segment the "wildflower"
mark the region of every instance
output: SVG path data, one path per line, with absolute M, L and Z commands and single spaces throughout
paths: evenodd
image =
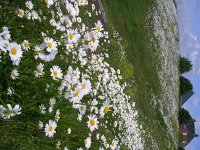
M 80 37 L 80 34 L 77 33 L 77 30 L 68 29 L 67 31 L 68 41 L 70 43 L 76 43 Z
M 44 104 L 41 104 L 39 107 L 42 114 L 45 114 L 46 113 L 45 109 L 46 111 L 46 106 L 45 108 Z
M 45 135 L 49 137 L 53 137 L 56 132 L 55 130 L 57 127 L 57 123 L 55 121 L 49 120 L 49 124 L 46 124 L 45 127 Z
M 57 43 L 51 38 L 45 38 L 44 41 L 46 43 L 47 47 L 47 51 L 50 52 L 53 50 L 57 50 Z
M 86 148 L 89 149 L 91 145 L 92 141 L 91 143 L 91 138 L 89 137 L 85 139 L 84 142 Z
M 20 9 L 18 11 L 18 16 L 22 18 L 24 15 L 24 10 Z
M 49 106 L 50 105 L 52 106 L 56 104 L 56 99 L 54 98 L 50 98 L 49 102 Z
M 117 146 L 117 141 L 115 140 L 113 140 L 111 145 L 110 146 L 111 150 L 116 150 Z
M 53 65 L 51 69 L 50 67 L 51 75 L 52 76 L 54 80 L 61 79 L 62 79 L 63 76 L 61 68 L 59 68 L 59 66 L 54 65 L 54 67 Z
M 14 89 L 10 87 L 6 90 L 8 91 L 7 94 L 11 96 L 14 92 Z
M 29 47 L 29 42 L 26 40 L 24 40 L 22 44 L 23 49 L 27 50 L 31 47 Z
M 53 5 L 53 0 L 44 0 L 47 5 L 47 7 L 49 7 Z
M 103 118 L 105 114 L 106 114 L 110 111 L 110 107 L 112 107 L 111 104 L 110 106 L 108 101 L 106 101 L 100 109 L 100 116 Z
M 79 111 L 81 115 L 84 115 L 86 111 L 86 105 L 80 105 L 79 107 Z
M 14 42 L 15 43 L 10 43 L 9 47 L 8 48 L 9 54 L 11 58 L 11 61 L 16 62 L 20 61 L 20 60 L 22 56 L 22 52 L 23 53 L 21 49 L 21 46 Z
M 60 111 L 59 108 L 56 112 L 55 119 L 57 123 L 60 118 L 59 114 L 60 116 Z
M 86 80 L 84 79 L 81 84 L 81 89 L 84 95 L 88 94 L 90 92 L 91 88 L 91 82 L 88 80 Z
M 0 115 L 5 119 L 9 119 L 9 118 L 14 116 L 17 115 L 21 114 L 20 110 L 22 109 L 18 106 L 20 105 L 15 105 L 15 106 L 13 109 L 12 106 L 9 104 L 7 104 L 7 107 L 9 108 L 6 108 L 1 105 L 0 106 L 1 110 L 0 108 Z
M 69 129 L 67 130 L 68 134 L 71 134 L 71 128 L 67 128 Z
M 90 131 L 95 131 L 93 130 L 98 129 L 98 125 L 99 121 L 98 123 L 97 119 L 95 115 L 92 115 L 88 116 L 88 118 L 89 119 L 87 123 L 88 128 L 90 128 Z
M 32 8 L 33 10 L 33 6 L 34 6 L 31 1 L 27 1 L 26 3 L 26 7 L 31 10 Z
M 38 14 L 34 9 L 31 13 L 32 20 L 36 20 L 39 19 L 39 15 Z
M 43 72 L 44 68 L 44 64 L 40 63 L 36 68 L 35 72 L 34 70 L 35 76 L 36 77 L 40 77 L 44 75 L 44 70 Z
M 18 78 L 19 76 L 18 70 L 14 69 L 13 69 L 11 73 L 11 78 L 14 80 Z
M 39 121 L 38 126 L 39 129 L 42 129 L 43 127 L 44 126 L 42 121 Z

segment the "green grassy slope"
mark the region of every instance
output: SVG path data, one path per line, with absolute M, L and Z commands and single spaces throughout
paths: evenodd
M 160 85 L 158 77 L 158 73 L 156 69 L 156 64 L 160 63 L 158 59 L 155 47 L 153 47 L 148 37 L 151 32 L 151 28 L 146 27 L 147 22 L 146 17 L 148 11 L 153 8 L 154 4 L 154 0 L 125 0 L 127 1 L 117 0 L 113 1 L 103 0 L 103 2 L 108 20 L 108 29 L 112 30 L 113 28 L 117 30 L 120 34 L 123 40 L 124 49 L 125 49 L 129 63 L 133 66 L 134 73 L 127 76 L 126 81 L 131 83 L 130 87 L 128 91 L 134 98 L 136 105 L 139 110 L 140 114 L 140 120 L 146 132 L 144 135 L 146 142 L 146 149 L 153 149 L 156 147 L 154 145 L 160 149 L 173 149 L 174 147 L 172 140 L 169 135 L 167 127 L 159 110 L 159 104 L 153 105 L 151 100 L 153 95 L 159 96 L 160 92 Z M 114 66 L 121 67 L 118 63 L 113 61 L 118 56 L 113 54 L 117 53 L 115 48 L 111 48 L 112 60 Z M 122 70 L 127 67 L 121 65 Z M 131 82 L 133 79 L 135 82 Z

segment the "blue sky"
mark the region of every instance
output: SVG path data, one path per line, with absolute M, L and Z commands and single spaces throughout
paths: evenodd
M 181 55 L 186 57 L 190 59 L 192 61 L 193 65 L 193 70 L 186 74 L 183 74 L 192 82 L 194 89 L 195 93 L 184 105 L 184 106 L 191 114 L 194 119 L 196 119 L 196 133 L 200 135 L 200 0 L 177 0 L 177 11 L 178 15 L 179 31 L 179 43 L 180 51 Z M 186 150 L 199 150 L 200 148 L 200 137 L 196 138 L 194 138 L 192 142 L 186 147 Z

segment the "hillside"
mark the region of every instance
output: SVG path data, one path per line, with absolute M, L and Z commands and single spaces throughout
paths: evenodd
M 178 31 L 175 5 L 173 0 L 123 0 L 102 0 L 102 6 L 99 0 L 72 0 L 68 1 L 56 0 L 47 0 L 15 1 L 9 0 L 0 2 L 0 84 L 0 149 L 28 150 L 32 149 L 41 150 L 62 149 L 66 150 L 83 149 L 101 150 L 106 149 L 136 150 L 141 149 L 170 149 L 176 149 L 178 140 L 178 64 L 179 60 L 178 43 Z

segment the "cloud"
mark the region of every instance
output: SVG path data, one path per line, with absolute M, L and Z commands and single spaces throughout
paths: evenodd
M 196 41 L 197 41 L 197 36 L 192 33 L 193 32 L 188 32 L 189 37 L 193 40 Z
M 189 55 L 190 60 L 193 62 L 195 62 L 196 59 L 199 54 L 199 51 L 195 50 L 193 50 Z

